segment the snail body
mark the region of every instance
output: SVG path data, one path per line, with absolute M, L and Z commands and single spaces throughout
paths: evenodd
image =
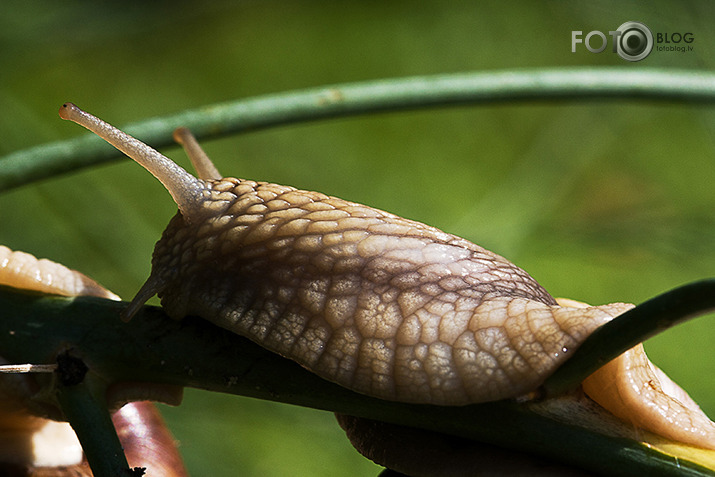
M 173 218 L 155 248 L 152 274 L 147 282 L 150 292 L 157 292 L 167 313 L 176 318 L 195 314 L 253 340 L 267 348 L 292 359 L 321 376 L 356 391 L 391 400 L 442 405 L 459 405 L 515 397 L 532 391 L 568 356 L 568 352 L 602 323 L 628 308 L 624 305 L 597 306 L 575 316 L 559 306 L 530 276 L 504 259 L 460 238 L 427 226 L 368 207 L 321 194 L 277 185 L 229 178 L 207 183 L 211 194 L 205 206 L 222 212 L 205 221 L 189 222 L 180 213 Z
M 524 396 L 536 390 L 596 328 L 634 306 L 620 303 L 598 306 L 560 305 L 531 276 L 504 258 L 466 240 L 431 227 L 377 209 L 317 193 L 269 183 L 221 177 L 205 156 L 192 149 L 192 137 L 185 132 L 177 132 L 201 175 L 196 178 L 154 150 L 67 102 L 60 110 L 60 116 L 88 128 L 143 165 L 166 186 L 179 208 L 154 249 L 151 274 L 124 314 L 129 319 L 146 300 L 157 293 L 168 315 L 174 318 L 197 315 L 295 361 L 324 378 L 361 393 L 388 400 L 439 405 L 463 405 Z M 707 445 L 715 447 L 714 430 Z

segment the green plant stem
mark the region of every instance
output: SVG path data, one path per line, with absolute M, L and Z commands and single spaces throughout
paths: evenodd
M 82 446 L 85 455 L 95 477 L 128 477 L 132 475 L 120 442 L 116 432 L 105 402 L 103 393 L 99 393 L 86 381 L 81 383 L 67 386 L 59 384 L 57 396 L 61 409 L 74 430 Z M 88 381 L 92 379 L 91 375 L 87 377 Z
M 554 396 L 575 388 L 590 374 L 625 351 L 679 323 L 686 321 L 692 318 L 715 310 L 715 279 L 707 279 L 682 286 L 657 296 L 624 313 L 596 330 L 579 346 L 574 355 L 550 376 L 542 386 L 543 394 L 547 397 Z
M 214 326 L 204 320 L 190 318 L 179 322 L 171 320 L 157 307 L 144 307 L 128 325 L 119 321 L 119 313 L 127 304 L 85 297 L 72 298 L 46 297 L 0 288 L 0 307 L 4 316 L 0 323 L 0 353 L 11 362 L 48 363 L 59 352 L 71 347 L 100 381 L 108 383 L 130 380 L 180 385 L 283 402 L 441 432 L 534 454 L 608 475 L 636 475 L 640 473 L 667 476 L 714 476 L 713 472 L 686 461 L 669 457 L 632 440 L 607 436 L 591 430 L 553 420 L 537 412 L 528 404 L 505 401 L 460 407 L 443 407 L 390 402 L 358 394 L 320 378 L 294 363 L 270 352 L 235 334 Z M 606 343 L 614 353 L 623 352 L 623 346 Z M 653 330 L 662 329 L 655 323 Z
M 574 68 L 569 69 L 508 70 L 497 72 L 482 72 L 403 78 L 335 85 L 263 96 L 218 104 L 142 121 L 128 126 L 124 130 L 156 148 L 172 145 L 172 131 L 179 126 L 189 127 L 199 140 L 294 123 L 379 112 L 408 110 L 441 106 L 540 100 L 604 99 L 673 101 L 697 104 L 715 101 L 715 74 L 705 72 L 649 69 L 627 70 L 620 68 Z M 123 156 L 94 135 L 87 134 L 77 138 L 43 145 L 9 154 L 0 159 L 0 191 L 96 164 L 119 159 Z M 98 105 L 79 105 L 100 116 L 102 112 Z

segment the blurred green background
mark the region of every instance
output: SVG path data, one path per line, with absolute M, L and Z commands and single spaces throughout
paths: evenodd
M 715 107 L 648 102 L 592 101 L 507 104 L 379 115 L 291 126 L 204 143 L 223 174 L 292 185 L 372 205 L 465 237 L 503 255 L 532 274 L 550 293 L 594 303 L 621 301 L 637 303 L 677 285 L 715 275 Z M 624 69 L 656 67 L 713 70 L 715 63 L 715 5 L 711 2 L 467 2 L 463 1 L 393 2 L 246 1 L 238 2 L 61 2 L 4 1 L 0 9 L 0 154 L 82 134 L 80 128 L 57 118 L 59 104 L 69 100 L 117 125 L 237 98 L 327 84 L 402 76 L 512 68 L 609 65 Z M 85 272 L 129 300 L 148 275 L 153 245 L 176 208 L 164 188 L 128 159 L 0 194 L 0 243 L 57 261 Z M 353 451 L 329 413 L 189 390 L 182 407 L 162 409 L 194 476 L 375 476 L 380 470 Z M 710 316 L 672 330 L 646 343 L 651 358 L 687 390 L 711 416 L 715 416 L 715 323 Z M 629 63 L 612 53 L 571 52 L 571 31 L 612 30 L 627 20 L 643 21 L 655 32 L 693 32 L 692 53 L 654 52 L 643 62 Z M 183 164 L 188 163 L 178 147 L 162 151 Z

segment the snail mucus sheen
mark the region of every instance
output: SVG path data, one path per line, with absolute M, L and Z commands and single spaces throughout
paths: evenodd
M 195 314 L 296 362 L 324 378 L 361 393 L 388 400 L 439 405 L 463 405 L 525 396 L 537 389 L 595 329 L 634 306 L 623 302 L 591 307 L 571 300 L 560 305 L 528 274 L 504 258 L 455 235 L 377 209 L 318 193 L 265 182 L 221 177 L 187 130 L 177 130 L 177 140 L 183 144 L 199 173 L 198 179 L 158 152 L 68 102 L 60 108 L 60 116 L 88 128 L 147 169 L 166 186 L 179 208 L 155 247 L 150 276 L 124 314 L 128 320 L 145 301 L 157 293 L 167 314 L 175 319 Z M 715 426 L 681 389 L 648 361 L 641 348 L 633 348 L 634 360 L 625 354 L 613 361 L 630 359 L 618 376 L 613 365 L 594 374 L 604 392 L 594 392 L 592 399 L 621 419 L 667 438 L 705 448 L 715 449 Z

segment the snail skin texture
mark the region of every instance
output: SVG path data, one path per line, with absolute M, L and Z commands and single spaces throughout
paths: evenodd
M 574 301 L 562 307 L 532 277 L 509 261 L 466 240 L 420 223 L 360 204 L 283 185 L 221 177 L 187 131 L 176 132 L 201 176 L 196 178 L 158 152 L 68 102 L 60 108 L 60 116 L 88 128 L 147 169 L 166 186 L 179 208 L 154 249 L 151 274 L 125 313 L 128 320 L 148 298 L 157 293 L 168 315 L 176 319 L 195 314 L 295 361 L 324 378 L 361 393 L 388 400 L 439 405 L 462 405 L 524 396 L 535 390 L 598 327 L 634 306 L 620 303 L 589 307 Z M 677 407 L 665 387 L 656 387 L 653 393 L 627 400 L 599 402 L 603 407 L 626 406 L 623 412 L 634 425 L 702 447 L 715 448 L 715 425 L 690 401 Z M 659 413 L 648 412 L 651 406 L 668 411 L 655 423 Z

